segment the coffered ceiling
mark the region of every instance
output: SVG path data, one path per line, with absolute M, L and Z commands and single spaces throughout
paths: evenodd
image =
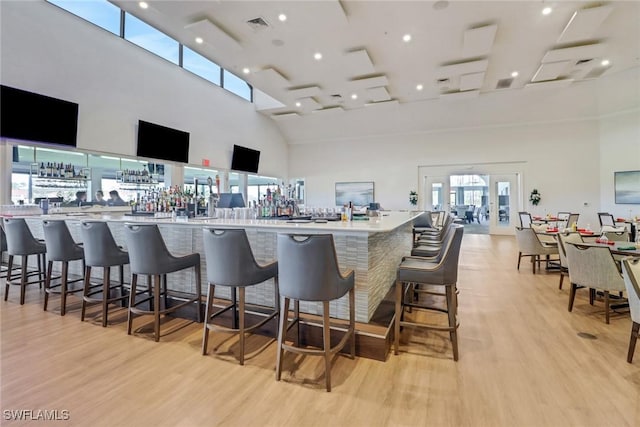
M 257 89 L 256 107 L 279 122 L 303 119 L 310 116 L 343 114 L 387 103 L 394 106 L 423 103 L 431 107 L 454 100 L 481 98 L 497 92 L 523 92 L 540 88 L 559 89 L 640 67 L 640 1 L 591 2 L 571 1 L 359 1 L 348 0 L 298 1 L 149 1 L 148 9 L 141 9 L 135 1 L 111 1 L 169 34 L 186 45 L 248 81 Z M 195 43 L 198 36 L 204 40 L 202 44 Z M 547 6 L 552 12 L 542 14 Z

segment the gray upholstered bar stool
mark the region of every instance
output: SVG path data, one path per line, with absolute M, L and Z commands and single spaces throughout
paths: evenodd
M 240 364 L 244 365 L 245 347 L 245 334 L 258 328 L 279 314 L 278 269 L 278 262 L 273 262 L 266 265 L 259 265 L 256 261 L 244 229 L 226 229 L 204 228 L 203 233 L 204 247 L 206 259 L 208 290 L 202 348 L 202 355 L 206 354 L 210 330 L 237 333 L 240 341 Z M 256 285 L 274 277 L 275 303 L 275 309 L 263 319 L 250 327 L 245 327 L 245 290 L 247 286 Z M 214 292 L 216 285 L 231 287 L 231 304 L 213 313 Z M 212 319 L 230 309 L 233 310 L 233 328 L 227 328 L 209 323 Z M 238 311 L 239 325 L 236 321 L 236 311 Z M 239 294 L 238 302 L 236 298 L 236 288 Z
M 69 288 L 70 284 L 84 281 L 84 277 L 73 280 L 68 280 L 68 272 L 69 262 L 74 261 L 82 261 L 84 270 L 84 251 L 82 246 L 74 241 L 64 220 L 43 220 L 43 228 L 47 253 L 47 277 L 45 283 L 45 289 L 44 310 L 47 311 L 49 295 L 57 292 L 59 287 L 61 299 L 61 316 L 66 315 L 66 301 L 68 295 L 77 292 L 82 292 L 83 288 Z M 62 266 L 60 278 L 60 284 L 52 286 L 51 283 L 55 278 L 52 277 L 53 262 L 61 262 Z
M 3 225 L 0 221 L 0 264 L 2 264 L 4 257 L 4 253 L 7 252 L 8 247 L 7 246 L 7 242 L 6 235 L 4 231 Z M 0 265 L 0 278 L 7 278 L 9 274 L 9 270 L 8 266 Z M 20 269 L 20 267 L 12 266 L 12 271 Z
M 129 254 L 117 245 L 106 222 L 102 221 L 83 221 L 80 227 L 85 257 L 85 276 L 81 320 L 84 321 L 87 303 L 102 303 L 102 326 L 106 328 L 108 319 L 108 305 L 114 302 L 126 300 L 129 296 L 124 294 L 124 265 L 129 263 Z M 103 267 L 103 280 L 102 285 L 91 286 L 90 281 L 92 267 Z M 111 287 L 111 267 L 119 267 L 119 284 Z M 120 296 L 111 297 L 111 293 L 118 287 L 120 291 Z M 101 294 L 100 298 L 93 296 L 97 294 Z M 102 288 L 96 290 L 93 288 Z
M 276 380 L 280 381 L 282 368 L 284 350 L 303 354 L 324 355 L 326 387 L 327 391 L 331 391 L 331 358 L 350 341 L 350 357 L 355 358 L 355 306 L 354 271 L 349 271 L 345 276 L 340 272 L 332 234 L 314 235 L 295 235 L 279 234 L 277 242 L 279 284 L 281 297 L 284 301 L 279 321 L 278 344 L 276 370 Z M 287 330 L 300 321 L 298 304 L 299 300 L 323 302 L 323 350 L 303 348 L 285 344 Z M 340 298 L 349 293 L 349 328 L 337 345 L 331 348 L 330 334 L 329 302 Z M 296 305 L 293 322 L 288 326 L 288 312 L 291 298 Z
M 160 335 L 160 316 L 173 312 L 184 306 L 195 302 L 197 310 L 197 321 L 202 322 L 200 254 L 196 253 L 177 257 L 171 254 L 168 250 L 157 225 L 155 224 L 125 223 L 124 230 L 130 261 L 130 266 L 132 275 L 131 284 L 127 333 L 131 335 L 133 314 L 153 314 L 154 320 L 155 342 L 159 341 Z M 167 307 L 167 274 L 182 270 L 194 267 L 196 283 L 196 293 L 194 297 L 172 307 Z M 137 281 L 138 275 L 147 275 L 152 276 L 153 280 L 152 296 L 136 301 L 137 291 Z M 144 310 L 136 307 L 149 300 L 152 304 L 151 310 Z M 160 296 L 165 298 L 165 309 L 160 308 Z
M 394 354 L 399 354 L 400 326 L 419 327 L 449 332 L 453 348 L 453 357 L 457 362 L 458 356 L 457 329 L 459 325 L 456 318 L 457 312 L 457 303 L 456 290 L 459 254 L 464 227 L 460 225 L 453 225 L 454 229 L 453 237 L 449 240 L 443 257 L 436 261 L 418 257 L 405 257 L 398 268 L 396 285 Z M 405 307 L 444 312 L 448 314 L 448 326 L 440 326 L 403 320 L 404 311 Z M 413 297 L 416 293 L 445 296 L 446 309 L 421 303 Z M 432 291 L 429 287 L 424 285 L 437 286 L 444 286 L 445 292 Z M 405 299 L 405 287 L 408 283 L 412 285 L 412 291 Z M 416 284 L 421 288 L 415 288 Z M 406 300 L 410 296 L 411 300 Z
M 46 275 L 44 270 L 46 249 L 45 244 L 34 238 L 25 220 L 21 218 L 4 218 L 4 226 L 7 240 L 8 268 L 4 299 L 7 302 L 9 289 L 10 285 L 20 285 L 20 304 L 23 305 L 25 301 L 26 285 L 38 283 L 41 287 Z M 21 267 L 20 282 L 13 282 L 14 260 L 17 256 L 21 257 Z M 38 267 L 37 271 L 28 272 L 28 257 L 36 254 Z M 30 281 L 29 278 L 37 275 L 39 279 Z

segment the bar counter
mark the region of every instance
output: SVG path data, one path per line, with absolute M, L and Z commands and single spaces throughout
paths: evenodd
M 276 259 L 276 237 L 278 233 L 317 234 L 328 233 L 333 234 L 340 268 L 344 271 L 350 269 L 355 270 L 356 302 L 356 321 L 367 323 L 395 281 L 397 267 L 402 257 L 409 254 L 411 246 L 411 228 L 414 215 L 408 212 L 381 212 L 382 217 L 371 217 L 368 221 L 334 222 L 319 223 L 291 222 L 280 220 L 239 220 L 200 218 L 190 218 L 186 223 L 169 217 L 150 217 L 128 216 L 121 212 L 106 212 L 94 208 L 86 212 L 35 216 L 25 216 L 26 221 L 36 238 L 43 238 L 42 219 L 65 219 L 75 241 L 80 241 L 80 221 L 90 219 L 107 221 L 117 243 L 126 248 L 123 226 L 123 222 L 157 223 L 169 250 L 176 255 L 197 252 L 201 254 L 202 266 L 203 289 L 206 289 L 206 259 L 203 247 L 203 227 L 230 228 L 245 228 L 256 259 L 259 263 L 265 263 Z M 273 280 L 247 289 L 247 302 L 265 306 L 274 306 Z M 191 272 L 186 271 L 169 275 L 169 288 L 191 294 L 195 292 L 194 278 Z M 348 319 L 348 302 L 346 297 L 331 303 L 331 317 Z M 303 313 L 322 314 L 322 303 L 301 302 L 300 308 Z M 230 299 L 229 289 L 221 286 L 216 288 L 216 297 Z M 70 265 L 70 274 L 81 274 L 81 264 L 77 262 Z M 129 277 L 128 267 L 125 267 L 125 278 Z

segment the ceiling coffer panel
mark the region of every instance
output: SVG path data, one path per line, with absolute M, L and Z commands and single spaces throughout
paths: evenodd
M 230 51 L 234 53 L 240 52 L 242 50 L 242 46 L 235 37 L 227 32 L 212 21 L 207 18 L 205 18 L 185 26 L 185 29 L 191 31 L 196 35 L 203 38 L 204 42 L 217 47 L 215 48 L 224 51 Z
M 587 45 L 551 50 L 546 53 L 542 59 L 542 63 L 555 62 L 570 60 L 589 59 L 602 57 L 601 56 L 605 53 L 606 45 L 602 43 L 596 43 Z
M 437 71 L 437 78 L 445 78 L 453 76 L 458 76 L 462 75 L 482 72 L 486 72 L 488 65 L 488 60 L 475 60 L 477 61 L 472 61 L 453 64 L 441 66 Z
M 613 10 L 612 6 L 605 5 L 603 6 L 595 7 L 579 10 L 575 12 L 567 24 L 557 41 L 559 43 L 571 43 L 591 39 L 596 31 Z
M 440 99 L 447 100 L 456 100 L 469 99 L 478 97 L 480 93 L 479 90 L 471 90 L 469 91 L 457 92 L 453 92 L 440 95 Z
M 267 69 L 260 70 L 254 73 L 254 80 L 262 82 L 266 87 L 270 87 L 281 89 L 288 87 L 290 84 L 289 80 L 285 77 L 277 70 L 273 68 L 265 68 Z
M 317 102 L 312 98 L 311 97 L 308 97 L 304 98 L 298 99 L 298 102 L 300 102 L 302 108 L 309 111 L 314 110 L 323 109 L 322 105 Z
M 313 114 L 323 114 L 321 115 L 335 113 L 339 112 L 343 112 L 344 110 L 343 108 L 339 106 L 334 106 L 336 107 L 331 107 L 315 110 L 314 109 Z
M 532 78 L 532 82 L 538 82 L 542 81 L 555 80 L 560 76 L 566 74 L 575 62 L 568 60 L 569 61 L 564 61 L 548 63 L 544 63 L 540 65 L 540 66 Z
M 467 74 L 460 76 L 460 91 L 466 91 L 476 89 L 480 89 L 483 84 L 485 76 L 484 71 L 479 73 L 475 73 Z
M 488 55 L 492 48 L 497 30 L 497 25 L 494 24 L 466 30 L 464 33 L 463 42 L 463 57 L 478 57 Z
M 294 98 L 305 98 L 317 96 L 321 95 L 321 90 L 319 86 L 308 86 L 308 87 L 289 89 L 288 94 Z
M 366 90 L 366 96 L 368 101 L 377 102 L 387 101 L 391 99 L 390 95 L 385 87 L 378 87 L 374 88 L 370 88 Z
M 359 50 L 348 52 L 344 54 L 344 69 L 348 77 L 367 75 L 375 73 L 375 69 L 373 64 L 366 49 Z
M 349 87 L 352 90 L 356 91 L 364 89 L 373 88 L 383 86 L 388 86 L 389 82 L 386 76 L 382 75 L 383 76 L 371 77 L 369 78 L 355 79 L 350 82 Z
M 562 79 L 560 80 L 555 80 L 542 82 L 530 83 L 526 84 L 524 88 L 526 90 L 541 89 L 545 89 L 560 88 L 569 86 L 573 81 L 573 79 Z
M 286 113 L 282 113 L 276 114 L 271 115 L 272 119 L 273 119 L 277 121 L 281 121 L 295 119 L 302 117 L 297 113 L 289 112 Z

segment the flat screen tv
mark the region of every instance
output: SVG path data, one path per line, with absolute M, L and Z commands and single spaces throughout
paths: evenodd
M 217 205 L 218 208 L 244 208 L 245 205 L 242 193 L 221 193 Z
M 185 163 L 188 163 L 189 151 L 189 141 L 190 133 L 141 120 L 139 120 L 137 142 L 137 156 Z
M 3 85 L 0 85 L 0 136 L 13 139 L 62 145 L 75 147 L 77 139 L 77 128 L 79 107 L 77 103 L 67 101 Z
M 245 147 L 234 145 L 231 169 L 236 171 L 240 171 L 253 173 L 257 173 L 259 164 L 260 155 L 260 151 L 259 151 Z

